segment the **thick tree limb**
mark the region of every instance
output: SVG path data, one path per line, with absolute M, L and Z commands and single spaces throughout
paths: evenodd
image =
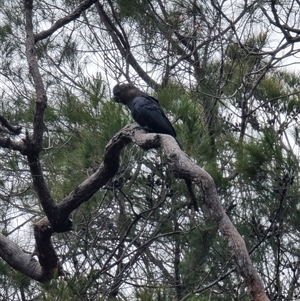
M 32 20 L 33 16 L 32 14 L 33 4 L 33 0 L 24 0 L 25 14 L 26 21 L 25 25 L 26 35 L 26 39 L 25 43 L 26 49 L 26 56 L 29 68 L 29 71 L 33 79 L 36 95 L 36 102 L 34 115 L 33 126 L 33 143 L 36 149 L 42 149 L 42 141 L 44 129 L 44 112 L 46 108 L 47 104 L 47 98 L 46 93 L 41 75 L 39 69 L 35 48 L 35 39 L 33 31 L 33 24 Z
M 132 140 L 128 136 L 127 131 L 122 130 L 115 135 L 109 142 L 106 146 L 102 164 L 100 166 L 97 171 L 93 174 L 77 187 L 67 196 L 64 198 L 58 206 L 59 214 L 62 218 L 67 218 L 71 212 L 80 206 L 83 202 L 87 201 L 117 173 L 119 166 L 119 158 L 121 150 Z M 130 131 L 133 127 L 132 125 L 129 127 Z
M 39 154 L 42 149 L 42 143 L 44 128 L 44 114 L 47 104 L 47 97 L 43 82 L 39 69 L 35 48 L 35 43 L 34 39 L 32 18 L 33 0 L 24 0 L 26 20 L 25 28 L 26 32 L 26 55 L 29 67 L 29 71 L 32 76 L 34 83 L 36 95 L 36 99 L 33 126 L 33 133 L 32 137 L 27 133 L 26 139 L 24 141 L 27 147 L 27 151 L 26 153 L 33 181 L 34 187 L 38 195 L 41 204 L 45 213 L 50 221 L 53 222 L 56 215 L 56 206 L 52 198 L 49 190 L 45 181 L 39 159 Z
M 34 232 L 36 243 L 35 249 L 35 253 L 38 257 L 41 266 L 43 271 L 43 278 L 41 279 L 49 280 L 58 276 L 64 275 L 63 271 L 54 247 L 52 243 L 51 237 L 53 232 L 53 230 L 46 219 L 43 219 L 34 225 Z
M 70 14 L 62 18 L 57 20 L 49 29 L 45 30 L 34 35 L 35 42 L 37 42 L 50 36 L 56 31 L 67 24 L 76 19 L 79 18 L 82 13 L 96 2 L 98 1 L 96 0 L 85 0 L 87 1 L 82 1 L 77 8 L 73 10 Z
M 52 279 L 63 273 L 56 254 L 50 239 L 52 232 L 48 230 L 46 225 L 42 225 L 42 222 L 39 222 L 35 227 L 35 236 L 37 243 L 36 249 L 35 251 L 39 258 L 40 263 L 31 255 L 29 255 L 24 252 L 14 243 L 7 237 L 0 233 L 0 257 L 7 262 L 10 266 L 24 274 L 32 279 L 36 280 L 40 282 L 44 282 Z M 43 234 L 48 231 L 48 235 Z M 41 250 L 43 253 L 39 253 Z
M 38 281 L 43 281 L 44 277 L 42 269 L 37 260 L 36 260 L 30 255 L 26 254 L 14 243 L 5 236 L 0 233 L 0 254 L 1 258 L 7 262 L 11 266 L 15 269 L 21 272 L 31 278 Z
M 67 197 L 65 198 L 59 206 L 60 209 L 69 212 L 74 209 L 89 198 L 90 189 L 95 190 L 96 186 L 100 188 L 105 182 L 117 172 L 118 161 L 118 157 L 122 148 L 131 140 L 143 149 L 156 148 L 160 146 L 168 157 L 168 163 L 172 168 L 177 177 L 186 179 L 187 178 L 198 185 L 202 193 L 204 214 L 216 223 L 223 236 L 228 243 L 229 249 L 235 261 L 237 269 L 244 279 L 250 293 L 255 301 L 269 300 L 265 294 L 263 285 L 261 280 L 251 261 L 244 241 L 230 220 L 222 206 L 218 197 L 216 187 L 210 175 L 197 165 L 189 158 L 182 151 L 175 140 L 171 137 L 167 135 L 149 134 L 145 134 L 137 127 L 130 125 L 115 135 L 107 145 L 104 157 L 104 161 L 98 170 Z
M 28 162 L 33 182 L 33 185 L 43 209 L 46 215 L 51 222 L 52 226 L 55 228 L 55 222 L 57 218 L 57 208 L 55 203 L 52 197 L 44 177 L 43 172 L 39 158 L 39 154 L 34 151 L 30 151 L 27 157 Z
M 19 135 L 21 133 L 22 127 L 18 126 L 13 126 L 4 116 L 0 115 L 0 122 L 4 128 L 6 128 L 9 132 L 9 134 L 15 135 Z M 1 132 L 1 128 L 0 126 L 0 130 Z
M 9 137 L 0 137 L 0 147 L 11 150 L 21 151 L 19 152 L 23 153 L 27 149 L 26 145 L 22 140 L 16 141 L 13 140 Z
M 129 126 L 123 129 L 124 134 L 140 147 L 147 149 L 151 147 L 156 147 L 161 146 L 168 159 L 168 163 L 171 167 L 176 175 L 181 178 L 187 178 L 196 183 L 202 192 L 204 206 L 202 207 L 205 215 L 216 223 L 220 231 L 228 244 L 229 250 L 234 259 L 237 269 L 244 279 L 250 294 L 255 301 L 265 301 L 269 300 L 265 293 L 262 281 L 259 276 L 252 263 L 244 241 L 230 220 L 220 202 L 214 182 L 210 175 L 197 165 L 189 158 L 182 151 L 174 139 L 168 135 L 148 134 L 144 134 L 136 128 Z

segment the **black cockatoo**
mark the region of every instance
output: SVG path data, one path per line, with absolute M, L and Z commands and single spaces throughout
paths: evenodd
M 133 85 L 131 84 L 118 84 L 113 88 L 114 102 L 121 103 L 127 105 L 131 112 L 133 118 L 139 125 L 143 127 L 148 131 L 153 133 L 157 133 L 166 134 L 173 136 L 176 140 L 179 146 L 181 147 L 176 138 L 176 133 L 172 125 L 162 109 L 156 99 L 143 92 Z M 192 188 L 191 180 L 185 179 L 186 184 L 191 198 L 191 203 L 189 206 L 193 205 L 196 211 L 198 211 L 198 206 L 196 198 Z
M 147 131 L 155 133 L 167 134 L 173 136 L 176 140 L 176 133 L 172 125 L 164 113 L 157 100 L 154 98 L 143 92 L 133 85 L 131 84 L 117 84 L 113 89 L 114 101 L 120 103 L 127 105 L 131 112 L 133 118 L 140 126 L 144 127 Z

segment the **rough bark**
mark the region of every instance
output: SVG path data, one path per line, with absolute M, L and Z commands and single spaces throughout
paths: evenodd
M 11 266 L 15 269 L 21 272 L 31 278 L 38 281 L 42 281 L 43 277 L 43 272 L 41 267 L 38 261 L 34 257 L 23 252 L 18 246 L 5 236 L 0 233 L 0 254 L 1 258 L 7 262 Z
M 202 195 L 203 209 L 205 216 L 215 222 L 224 238 L 228 244 L 229 250 L 233 257 L 236 267 L 240 274 L 244 279 L 250 294 L 255 301 L 265 301 L 269 300 L 265 294 L 262 282 L 252 263 L 244 241 L 228 217 L 220 202 L 214 182 L 210 175 L 192 161 L 180 148 L 175 139 L 168 135 L 151 134 L 147 134 L 137 126 L 129 125 L 115 135 L 106 146 L 103 161 L 98 170 L 75 189 L 57 205 L 57 218 L 56 222 L 60 225 L 64 225 L 64 221 L 69 221 L 69 214 L 92 196 L 96 191 L 102 187 L 117 173 L 119 165 L 119 158 L 121 150 L 131 141 L 144 149 L 156 148 L 160 147 L 167 156 L 168 162 L 174 173 L 178 178 L 189 179 L 200 188 Z M 63 273 L 51 241 L 51 235 L 56 231 L 68 231 L 71 225 L 69 223 L 67 227 L 57 228 L 53 227 L 46 217 L 34 226 L 37 249 L 37 253 L 41 267 L 37 267 L 37 262 L 33 261 L 6 238 L 1 236 L 0 241 L 1 250 L 0 254 L 3 259 L 16 269 L 36 280 L 43 281 L 54 276 L 56 271 L 58 275 Z
M 35 40 L 33 30 L 33 21 L 32 23 L 33 15 L 32 11 L 33 9 L 33 0 L 24 0 L 25 16 L 25 21 L 26 39 L 25 43 L 26 49 L 26 56 L 29 68 L 30 75 L 31 75 L 33 80 L 36 94 L 36 102 L 33 123 L 33 130 L 32 141 L 27 141 L 32 145 L 30 146 L 38 151 L 42 150 L 42 143 L 44 128 L 44 112 L 47 106 L 47 98 L 42 77 L 40 73 L 39 68 L 35 47 Z
M 149 148 L 150 146 L 157 147 L 158 143 L 168 158 L 168 163 L 171 167 L 174 173 L 180 178 L 187 178 L 198 185 L 202 193 L 202 200 L 204 204 L 203 208 L 205 216 L 215 222 L 224 238 L 227 241 L 229 250 L 232 255 L 238 271 L 243 278 L 250 294 L 255 301 L 264 301 L 269 300 L 264 290 L 264 287 L 260 277 L 257 272 L 252 263 L 244 241 L 227 215 L 219 199 L 214 181 L 208 173 L 194 163 L 180 148 L 174 139 L 168 135 L 146 134 L 142 134 L 136 129 L 128 127 L 123 130 L 128 132 L 133 142 L 143 148 Z

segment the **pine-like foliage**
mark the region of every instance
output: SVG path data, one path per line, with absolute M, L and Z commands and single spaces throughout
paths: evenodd
M 299 23 L 299 8 L 293 1 L 264 3 L 257 2 L 228 4 L 218 1 L 127 1 L 98 1 L 62 27 L 35 43 L 40 72 L 48 99 L 44 117 L 43 149 L 40 159 L 47 185 L 56 204 L 94 173 L 101 164 L 106 145 L 119 130 L 133 121 L 127 109 L 111 100 L 111 90 L 116 82 L 132 81 L 140 88 L 157 98 L 174 126 L 183 151 L 213 177 L 224 209 L 245 241 L 255 267 L 262 279 L 268 296 L 271 300 L 296 300 L 300 295 L 299 270 L 299 144 L 300 78 L 298 73 L 283 67 L 284 59 L 296 55 L 297 29 L 282 33 Z M 119 172 L 102 188 L 72 213 L 72 231 L 53 234 L 53 242 L 66 276 L 54 275 L 53 280 L 42 284 L 30 279 L 0 260 L 0 299 L 7 300 L 79 301 L 84 300 L 190 300 L 250 300 L 245 283 L 236 270 L 226 243 L 213 222 L 205 218 L 201 192 L 194 186 L 200 211 L 190 208 L 190 197 L 185 182 L 172 173 L 164 153 L 159 149 L 143 150 L 131 143 L 122 151 Z M 9 136 L 14 140 L 24 139 L 33 132 L 33 120 L 37 98 L 35 87 L 26 59 L 23 2 L 2 0 L 0 4 L 0 115 L 14 125 L 23 126 L 19 136 L 6 132 L 1 118 L 0 126 L 0 200 L 0 231 L 34 257 L 33 225 L 45 216 L 33 185 L 26 156 L 6 146 L 4 139 Z M 34 31 L 37 35 L 79 7 L 80 1 L 56 1 L 34 1 Z M 267 16 L 273 5 L 285 15 L 287 24 L 280 27 Z M 282 35 L 281 43 L 272 41 L 278 29 Z

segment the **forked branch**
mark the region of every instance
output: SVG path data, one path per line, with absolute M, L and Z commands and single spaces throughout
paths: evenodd
M 169 165 L 178 178 L 188 179 L 198 186 L 202 194 L 202 200 L 201 207 L 205 216 L 215 222 L 224 238 L 227 242 L 229 250 L 234 260 L 237 270 L 244 279 L 246 285 L 254 301 L 267 301 L 269 300 L 265 293 L 262 281 L 252 263 L 244 241 L 230 220 L 221 204 L 214 182 L 210 175 L 189 158 L 180 148 L 175 139 L 169 135 L 153 134 L 148 134 L 135 125 L 128 125 L 115 135 L 108 143 L 105 150 L 103 161 L 98 170 L 75 189 L 57 205 L 57 217 L 63 219 L 68 218 L 68 215 L 86 201 L 112 178 L 118 172 L 120 153 L 131 141 L 143 149 L 161 148 L 167 157 Z M 57 256 L 53 250 L 49 253 L 45 248 L 39 247 L 37 255 L 41 258 L 48 258 L 46 262 L 40 261 L 44 270 L 48 266 L 52 271 L 56 268 L 59 273 L 60 267 Z M 55 231 L 46 217 L 41 221 L 35 225 L 35 232 L 37 232 L 39 226 L 46 230 L 41 237 L 36 234 L 37 246 L 41 246 L 42 240 L 46 238 L 50 247 L 51 245 L 50 237 Z M 0 253 L 2 258 L 15 267 L 16 267 L 12 258 L 5 257 Z M 31 276 L 33 272 L 28 272 L 27 275 Z M 68 231 L 67 227 L 61 231 Z M 20 271 L 24 272 L 25 268 Z

